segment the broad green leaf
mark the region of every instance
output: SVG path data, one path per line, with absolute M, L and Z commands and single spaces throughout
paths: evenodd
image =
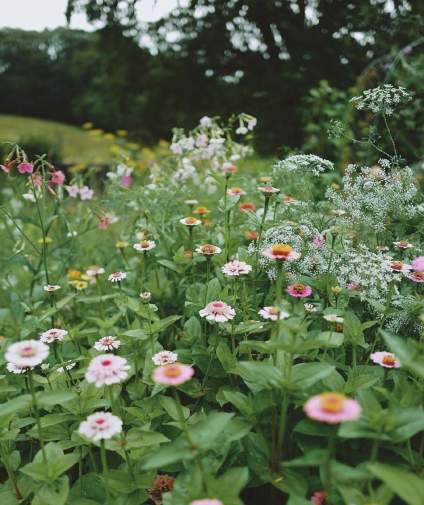
M 329 376 L 335 369 L 335 367 L 326 363 L 299 363 L 301 364 L 294 365 L 292 369 L 291 380 L 291 386 L 295 388 L 305 390 L 310 388 L 317 382 Z
M 407 368 L 420 377 L 424 379 L 424 354 L 412 339 L 405 340 L 386 331 L 380 330 L 389 348 L 396 356 L 399 360 L 402 366 Z
M 67 476 L 63 476 L 51 483 L 45 484 L 40 487 L 35 494 L 31 505 L 64 505 L 67 501 L 69 490 L 69 480 Z
M 0 404 L 0 417 L 7 416 L 14 413 L 24 410 L 29 409 L 31 405 L 32 400 L 30 395 L 26 394 L 15 398 L 4 403 Z

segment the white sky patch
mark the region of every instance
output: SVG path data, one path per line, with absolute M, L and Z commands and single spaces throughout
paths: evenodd
M 53 29 L 57 27 L 66 25 L 65 11 L 68 0 L 0 0 L 0 27 L 18 28 L 26 30 L 34 30 Z M 167 14 L 173 9 L 178 6 L 178 0 L 141 0 L 138 9 L 138 19 L 143 22 L 152 22 L 156 21 Z M 95 28 L 86 21 L 84 14 L 77 14 L 73 15 L 70 27 L 76 29 L 91 30 Z

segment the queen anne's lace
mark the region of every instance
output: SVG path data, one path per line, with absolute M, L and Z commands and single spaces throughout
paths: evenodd
M 317 176 L 326 171 L 330 171 L 334 169 L 333 163 L 316 155 L 310 154 L 299 154 L 290 156 L 274 164 L 273 171 L 275 175 L 286 172 L 303 172 L 305 175 L 310 174 Z
M 374 113 L 379 113 L 387 115 L 391 115 L 400 104 L 408 102 L 413 99 L 411 95 L 404 87 L 396 87 L 390 84 L 385 84 L 375 88 L 366 90 L 360 95 L 350 100 L 358 110 L 368 110 Z

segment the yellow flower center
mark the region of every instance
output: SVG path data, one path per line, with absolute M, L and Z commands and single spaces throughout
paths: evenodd
M 171 365 L 166 365 L 165 368 L 164 373 L 166 377 L 173 378 L 177 377 L 181 374 L 181 370 L 179 365 L 177 364 L 169 364 Z
M 196 223 L 197 222 L 196 218 L 192 217 L 187 217 L 185 220 L 186 224 L 188 225 L 192 225 Z
M 272 246 L 271 251 L 272 249 L 272 254 L 276 256 L 288 256 L 292 251 L 293 250 L 291 246 L 287 244 L 276 244 Z
M 305 287 L 305 285 L 300 283 L 297 283 L 292 286 L 292 287 L 295 292 L 300 293 L 304 291 Z
M 327 412 L 333 413 L 337 413 L 342 411 L 344 407 L 346 401 L 346 397 L 342 394 L 338 393 L 328 392 L 329 393 L 324 393 L 320 395 L 320 405 L 322 409 Z
M 382 363 L 389 366 L 394 366 L 395 364 L 395 356 L 390 354 L 388 354 L 384 356 L 382 360 Z

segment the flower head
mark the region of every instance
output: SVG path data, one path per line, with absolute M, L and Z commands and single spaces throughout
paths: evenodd
M 407 277 L 414 282 L 419 283 L 423 283 L 424 281 L 424 271 L 415 271 L 407 274 Z
M 254 241 L 258 239 L 258 233 L 254 230 L 249 230 L 245 232 L 245 237 L 247 240 Z
M 63 171 L 59 170 L 55 170 L 51 175 L 50 183 L 54 185 L 60 186 L 63 185 L 64 182 L 66 177 Z
M 31 174 L 32 173 L 34 168 L 32 163 L 26 162 L 21 162 L 18 166 L 17 168 L 19 173 L 22 174 L 27 173 Z
M 227 195 L 232 196 L 242 196 L 246 195 L 246 191 L 243 188 L 239 187 L 233 187 L 227 189 Z
M 178 358 L 178 354 L 171 351 L 167 351 L 165 350 L 159 352 L 154 355 L 153 354 L 152 360 L 155 365 L 160 366 L 171 364 L 176 362 Z
M 312 293 L 312 289 L 310 286 L 300 283 L 294 283 L 296 284 L 289 285 L 287 288 L 287 293 L 292 296 L 295 297 L 302 298 L 310 296 Z
M 119 282 L 127 278 L 127 274 L 126 272 L 118 271 L 117 272 L 113 272 L 113 273 L 109 275 L 108 280 L 113 283 L 115 282 Z
M 289 313 L 274 306 L 265 306 L 267 307 L 263 307 L 258 313 L 265 319 L 268 319 L 272 321 L 282 320 L 287 318 L 289 317 Z
M 256 211 L 256 206 L 254 203 L 248 202 L 244 202 L 246 203 L 240 203 L 239 205 L 239 209 L 244 212 L 252 211 L 252 212 Z
M 71 198 L 76 198 L 78 195 L 80 191 L 80 188 L 75 184 L 71 185 L 64 186 L 68 194 Z
M 383 351 L 379 351 L 381 352 L 375 352 L 370 355 L 370 359 L 375 363 L 385 368 L 398 368 L 401 366 L 400 362 L 396 359 L 395 355 L 391 353 Z
M 201 224 L 201 221 L 193 217 L 189 216 L 180 220 L 180 223 L 184 225 L 189 227 L 193 227 Z
M 415 258 L 414 258 L 411 264 L 412 269 L 418 271 L 424 271 L 424 256 L 419 256 Z
M 350 399 L 342 394 L 334 392 L 326 392 L 319 395 L 313 396 L 305 403 L 304 408 L 305 413 L 312 419 L 332 424 L 348 421 L 357 420 L 361 414 L 361 408 L 359 404 L 356 400 Z
M 198 207 L 192 211 L 194 212 L 192 213 L 199 215 L 205 215 L 211 212 L 207 207 Z
M 20 375 L 25 373 L 32 367 L 27 367 L 17 366 L 16 364 L 9 362 L 6 365 L 7 370 L 12 373 Z
M 293 261 L 297 259 L 301 256 L 298 252 L 294 251 L 290 245 L 286 244 L 275 244 L 268 248 L 262 251 L 262 255 L 272 260 L 276 260 Z
M 18 367 L 34 367 L 38 365 L 47 358 L 49 351 L 48 346 L 42 342 L 33 340 L 25 340 L 13 344 L 9 346 L 5 354 L 6 361 Z
M 171 476 L 164 474 L 160 474 L 162 475 L 157 475 L 153 483 L 152 487 L 149 491 L 149 497 L 155 505 L 162 505 L 163 501 L 162 495 L 172 490 L 173 488 L 175 478 Z
M 393 242 L 394 245 L 400 249 L 407 249 L 415 247 L 412 244 L 405 240 L 399 240 L 401 241 L 397 241 Z
M 313 493 L 310 500 L 312 504 L 313 505 L 326 505 L 327 501 L 327 493 L 324 491 L 317 491 Z
M 85 374 L 86 381 L 90 383 L 95 383 L 96 387 L 100 387 L 104 385 L 110 385 L 122 382 L 124 380 L 128 377 L 128 371 L 130 367 L 127 363 L 127 359 L 111 354 L 103 354 L 92 359 Z
M 186 199 L 184 203 L 189 206 L 194 206 L 198 204 L 199 203 L 198 200 L 194 199 L 188 199 L 187 201 Z
M 43 287 L 43 290 L 47 292 L 54 292 L 62 288 L 58 285 L 52 285 L 48 284 Z
M 80 199 L 84 201 L 86 200 L 90 200 L 92 199 L 95 191 L 87 186 L 82 186 L 79 190 Z M 106 216 L 105 219 L 104 217 L 106 228 L 108 224 L 111 224 L 116 221 L 116 218 L 114 222 L 113 217 L 114 216 Z M 100 229 L 100 224 L 99 227 Z
M 148 240 L 143 240 L 138 243 L 134 244 L 133 247 L 134 249 L 140 252 L 146 252 L 156 247 L 156 243 L 154 241 Z
M 389 261 L 387 265 L 387 266 L 391 271 L 396 272 L 407 274 L 410 270 L 411 266 L 406 264 L 401 261 Z
M 79 433 L 93 441 L 96 441 L 111 438 L 122 431 L 122 420 L 118 417 L 108 412 L 97 412 L 89 416 L 88 416 L 86 420 L 81 423 L 79 427 Z
M 68 334 L 69 333 L 65 330 L 56 328 L 52 328 L 40 334 L 40 341 L 49 344 L 58 341 L 62 341 Z
M 278 188 L 273 187 L 273 186 L 268 185 L 266 186 L 259 186 L 257 189 L 262 192 L 265 196 L 271 196 L 272 194 L 276 194 L 280 193 L 281 190 Z
M 304 303 L 304 307 L 306 312 L 310 313 L 314 313 L 317 312 L 317 308 L 314 304 L 310 303 Z
M 196 252 L 205 256 L 211 256 L 216 254 L 220 254 L 223 250 L 217 246 L 210 244 L 199 245 L 195 250 Z
M 140 293 L 139 296 L 142 302 L 145 303 L 149 303 L 151 299 L 151 293 L 147 291 Z
M 86 271 L 86 275 L 90 277 L 95 277 L 104 273 L 105 273 L 105 269 L 101 267 L 96 265 L 91 265 L 93 266 L 89 266 Z
M 226 322 L 234 318 L 236 314 L 234 309 L 230 306 L 224 302 L 220 301 L 212 301 L 203 309 L 199 311 L 200 316 L 205 318 L 210 321 L 214 321 L 220 323 Z
M 156 384 L 160 384 L 167 385 L 177 386 L 191 379 L 194 373 L 194 369 L 190 366 L 186 365 L 177 362 L 173 362 L 175 363 L 159 366 L 154 370 L 153 375 L 153 379 Z
M 99 340 L 95 342 L 94 347 L 97 351 L 105 352 L 106 351 L 112 351 L 119 348 L 121 344 L 120 340 L 113 336 L 106 336 L 99 339 Z
M 249 273 L 252 269 L 252 266 L 244 262 L 237 260 L 232 260 L 224 265 L 222 268 L 222 272 L 227 275 L 230 276 L 236 276 L 245 275 Z
M 344 318 L 339 316 L 336 314 L 325 314 L 327 315 L 323 315 L 323 318 L 328 321 L 330 322 L 337 323 L 343 323 L 344 319 Z

